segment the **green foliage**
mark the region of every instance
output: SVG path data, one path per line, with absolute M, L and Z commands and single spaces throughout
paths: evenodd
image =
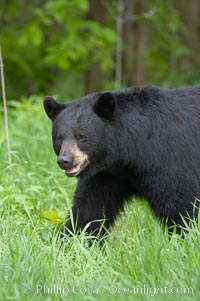
M 100 66 L 101 77 L 98 73 L 101 89 L 113 89 L 114 75 L 116 68 L 115 64 L 116 46 L 117 42 L 116 19 L 119 13 L 118 1 L 107 1 L 101 0 L 96 2 L 98 12 L 99 3 L 103 6 L 102 20 L 98 22 L 90 12 L 91 0 L 62 0 L 52 1 L 34 0 L 30 2 L 13 0 L 13 1 L 2 0 L 0 11 L 0 31 L 6 79 L 7 95 L 8 99 L 15 99 L 34 94 L 58 94 L 64 98 L 68 95 L 72 98 L 77 98 L 85 93 L 84 88 L 87 72 L 93 66 Z M 140 1 L 133 1 L 134 10 L 127 13 L 129 19 L 128 24 L 124 15 L 124 25 L 132 25 L 132 29 L 129 33 L 134 39 L 133 55 L 126 57 L 124 51 L 122 61 L 122 76 L 123 86 L 136 84 L 134 76 L 134 71 L 140 61 L 144 65 L 142 73 L 146 84 L 153 84 L 171 87 L 200 83 L 197 76 L 199 65 L 192 63 L 190 70 L 185 70 L 184 60 L 192 55 L 193 50 L 188 48 L 185 42 L 185 38 L 187 34 L 187 24 L 183 23 L 181 12 L 177 10 L 174 0 L 151 0 L 146 2 L 146 8 L 141 9 Z M 128 53 L 131 47 L 127 43 L 126 30 L 123 30 L 123 50 L 129 47 Z M 144 49 L 140 53 L 138 49 L 142 38 L 148 40 Z M 140 24 L 145 24 L 148 34 L 142 33 L 137 29 Z
M 184 241 L 174 234 L 169 242 L 167 234 L 153 217 L 145 202 L 138 200 L 126 205 L 125 211 L 121 213 L 105 244 L 101 247 L 96 243 L 88 249 L 87 238 L 83 235 L 67 239 L 63 245 L 58 238 L 59 232 L 70 207 L 76 183 L 76 179 L 66 177 L 56 164 L 56 158 L 51 146 L 51 125 L 42 108 L 42 99 L 33 95 L 29 100 L 23 98 L 21 102 L 13 101 L 9 103 L 9 110 L 13 164 L 7 167 L 6 145 L 3 131 L 0 132 L 0 273 L 0 300 L 14 300 L 18 301 L 35 300 L 100 300 L 138 300 L 149 301 L 151 296 L 157 301 L 199 300 L 200 296 L 199 270 L 200 254 L 200 230 L 195 225 L 186 237 Z M 180 288 L 179 293 L 167 291 L 163 293 L 154 289 L 165 288 L 169 289 L 174 288 Z M 0 118 L 0 126 L 3 130 L 3 118 Z M 146 292 L 140 290 L 146 286 Z
M 174 9 L 172 1 L 163 1 L 151 0 L 150 5 L 154 11 L 154 12 L 150 17 L 145 20 L 145 22 L 149 23 L 151 31 L 150 32 L 150 39 L 151 39 L 149 52 L 146 56 L 142 57 L 146 63 L 146 68 L 147 76 L 150 82 L 154 84 L 169 87 L 175 87 L 185 85 L 188 79 L 188 74 L 180 72 L 182 71 L 180 63 L 182 58 L 190 55 L 190 51 L 183 43 L 181 39 L 181 35 L 185 32 L 186 29 L 181 19 L 178 11 Z
M 116 34 L 114 29 L 110 28 L 106 25 L 101 25 L 97 22 L 87 19 L 86 15 L 88 11 L 88 0 L 83 0 L 79 1 L 75 0 L 67 1 L 59 0 L 55 1 L 51 0 L 45 1 L 33 0 L 30 5 L 22 1 L 4 1 L 2 7 L 4 11 L 1 33 L 1 38 L 5 67 L 8 98 L 15 98 L 36 93 L 47 93 L 56 79 L 64 69 L 66 77 L 80 76 L 79 74 L 90 68 L 91 64 L 98 62 L 105 73 L 114 68 L 113 59 L 113 53 L 116 41 Z M 17 79 L 19 85 L 14 85 Z

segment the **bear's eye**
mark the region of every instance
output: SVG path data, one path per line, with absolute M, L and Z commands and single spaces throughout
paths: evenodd
M 57 139 L 60 143 L 63 139 L 63 136 L 61 135 L 60 134 L 57 138 Z
M 76 132 L 75 137 L 78 141 L 82 142 L 86 141 L 86 140 L 85 136 L 79 133 L 77 133 Z

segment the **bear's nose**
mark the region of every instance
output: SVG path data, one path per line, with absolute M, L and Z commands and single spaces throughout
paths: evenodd
M 57 162 L 57 163 L 60 167 L 62 169 L 66 170 L 72 167 L 73 160 L 72 156 L 66 156 L 60 155 L 59 157 L 58 155 Z

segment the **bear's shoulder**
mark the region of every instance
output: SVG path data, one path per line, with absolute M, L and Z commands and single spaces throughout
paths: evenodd
M 162 88 L 158 86 L 148 85 L 149 86 L 137 87 L 130 87 L 126 89 L 122 90 L 114 91 L 113 92 L 119 104 L 124 105 L 127 103 L 139 104 L 146 105 L 154 103 L 157 104 L 161 102 L 167 102 L 171 104 L 174 103 L 183 103 L 200 102 L 200 86 L 196 86 L 183 88 L 175 88 L 171 89 L 167 88 Z

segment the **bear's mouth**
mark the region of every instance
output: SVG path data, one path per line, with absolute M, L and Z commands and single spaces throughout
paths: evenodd
M 80 175 L 81 172 L 88 166 L 89 162 L 88 160 L 85 160 L 79 164 L 76 165 L 72 168 L 65 170 L 65 174 L 68 176 L 72 177 Z

